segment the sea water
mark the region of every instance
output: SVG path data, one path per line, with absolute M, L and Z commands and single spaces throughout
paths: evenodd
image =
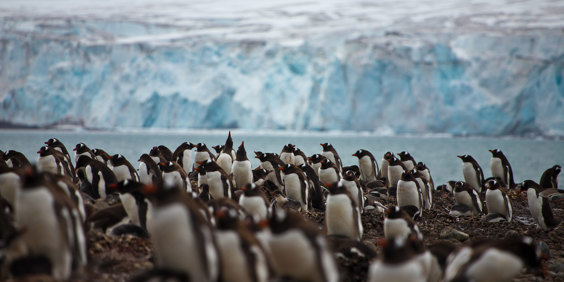
M 463 180 L 462 171 L 462 162 L 456 155 L 468 154 L 473 156 L 483 168 L 485 178 L 491 176 L 489 163 L 492 154 L 487 150 L 496 148 L 503 151 L 512 166 L 516 183 L 530 178 L 538 182 L 544 170 L 556 164 L 564 165 L 564 141 L 558 140 L 511 138 L 495 138 L 475 137 L 465 138 L 441 136 L 427 137 L 419 137 L 377 136 L 369 134 L 343 133 L 256 132 L 246 131 L 232 131 L 235 151 L 244 140 L 248 158 L 252 160 L 253 168 L 260 164 L 254 157 L 254 151 L 279 153 L 284 145 L 290 143 L 294 144 L 308 156 L 322 151 L 321 143 L 331 143 L 339 154 L 345 166 L 358 164 L 358 158 L 351 156 L 359 149 L 368 150 L 373 153 L 379 164 L 384 153 L 388 151 L 395 152 L 408 151 L 416 160 L 426 163 L 436 184 L 441 184 L 449 180 Z M 174 151 L 181 142 L 204 143 L 213 151 L 212 146 L 224 143 L 228 133 L 228 130 L 171 132 L 169 131 L 138 131 L 116 132 L 80 131 L 5 130 L 0 130 L 0 151 L 15 150 L 22 152 L 32 162 L 36 162 L 39 148 L 50 138 L 56 137 L 63 142 L 71 153 L 77 143 L 83 142 L 92 149 L 101 148 L 111 154 L 121 153 L 136 167 L 139 156 L 144 153 L 148 153 L 153 146 L 164 145 Z

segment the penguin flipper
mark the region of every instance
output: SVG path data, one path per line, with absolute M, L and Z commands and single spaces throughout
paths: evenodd
M 550 205 L 550 201 L 548 198 L 542 197 L 542 214 L 545 220 L 548 227 L 553 227 L 557 226 L 560 222 L 560 220 L 557 220 L 554 216 L 552 209 Z
M 507 195 L 508 194 L 504 194 L 504 200 L 507 211 L 507 221 L 510 222 L 512 218 L 512 206 L 510 201 Z

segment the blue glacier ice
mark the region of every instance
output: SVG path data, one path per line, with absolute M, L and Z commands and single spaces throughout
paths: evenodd
M 299 28 L 277 27 L 273 23 L 264 24 L 255 17 L 184 18 L 180 24 L 154 16 L 146 21 L 141 15 L 105 18 L 84 12 L 78 15 L 38 15 L 24 9 L 0 15 L 0 121 L 23 125 L 44 126 L 71 123 L 88 128 L 118 129 L 125 128 L 146 128 L 197 129 L 224 128 L 294 130 L 339 130 L 397 134 L 446 133 L 456 135 L 521 135 L 564 136 L 564 25 L 533 27 L 521 24 L 502 28 L 486 23 L 476 22 L 480 15 L 465 23 L 463 15 L 445 20 L 443 15 L 404 24 L 359 25 L 345 26 L 350 19 L 333 13 L 312 13 L 307 20 L 319 23 L 319 29 L 310 28 L 300 33 Z M 283 31 L 287 32 L 281 37 L 273 36 Z

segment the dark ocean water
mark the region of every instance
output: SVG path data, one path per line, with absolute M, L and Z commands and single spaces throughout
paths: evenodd
M 394 137 L 357 134 L 338 134 L 279 132 L 233 132 L 232 136 L 236 147 L 244 140 L 248 156 L 253 162 L 253 167 L 258 166 L 258 162 L 254 157 L 253 151 L 273 152 L 280 153 L 284 144 L 293 143 L 308 155 L 322 152 L 320 143 L 331 142 L 342 158 L 344 165 L 358 164 L 357 158 L 351 155 L 358 149 L 370 150 L 379 161 L 386 151 L 398 152 L 407 151 L 418 161 L 426 162 L 437 185 L 449 180 L 463 180 L 461 160 L 455 156 L 463 154 L 471 154 L 483 168 L 486 177 L 491 176 L 489 165 L 491 155 L 488 150 L 496 148 L 503 151 L 512 165 L 516 181 L 519 182 L 529 178 L 538 181 L 544 170 L 556 164 L 564 165 L 564 141 L 535 139 L 505 138 L 484 138 L 480 137 L 464 138 L 442 137 Z M 148 153 L 152 146 L 164 145 L 173 150 L 185 140 L 193 143 L 204 142 L 210 147 L 225 142 L 228 131 L 161 132 L 130 132 L 50 131 L 0 130 L 0 150 L 6 151 L 10 149 L 22 152 L 34 163 L 37 159 L 37 151 L 48 138 L 56 137 L 64 143 L 70 152 L 78 142 L 83 142 L 91 148 L 101 148 L 112 154 L 120 153 L 128 158 L 131 163 L 137 166 L 136 161 L 142 153 Z

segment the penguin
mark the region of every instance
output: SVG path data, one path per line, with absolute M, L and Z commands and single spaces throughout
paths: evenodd
M 302 209 L 302 205 L 300 201 L 290 198 L 286 197 L 281 190 L 275 190 L 270 192 L 272 198 L 271 203 L 269 207 L 269 214 L 271 214 L 277 210 L 280 209 L 299 211 L 303 210 Z
M 432 188 L 431 188 L 429 183 L 422 177 L 419 171 L 416 168 L 410 171 L 410 172 L 413 176 L 417 182 L 421 190 L 422 195 L 423 199 L 424 207 L 429 210 L 432 208 L 433 204 L 433 197 L 432 199 L 433 192 Z
M 249 215 L 259 220 L 263 220 L 267 219 L 268 213 L 268 202 L 263 192 L 260 187 L 253 183 L 249 183 L 242 187 L 243 193 L 239 199 L 239 204 L 245 211 Z
M 312 167 L 305 163 L 301 164 L 303 165 L 297 166 L 306 174 L 308 181 L 308 185 L 310 192 L 311 203 L 312 207 L 318 210 L 325 211 L 325 199 L 324 194 L 322 188 L 320 184 L 319 177 L 317 173 Z
M 107 195 L 113 192 L 109 189 L 109 185 L 114 184 L 118 182 L 116 177 L 112 170 L 102 163 L 88 156 L 82 155 L 78 159 L 76 165 L 76 170 L 81 170 L 83 171 L 76 174 L 80 177 L 82 174 L 81 183 L 81 191 L 96 199 L 100 198 L 105 199 Z M 82 190 L 82 187 L 89 187 L 91 190 Z
M 61 141 L 56 138 L 51 138 L 44 142 L 44 144 L 62 153 L 63 154 L 66 161 L 70 166 L 71 168 L 71 172 L 73 172 L 73 177 L 77 177 L 74 173 L 74 169 L 71 156 L 65 146 Z
M 239 218 L 237 212 L 222 206 L 220 209 L 215 211 L 215 215 L 216 229 L 214 233 L 218 248 L 221 268 L 220 277 L 220 281 L 264 281 L 268 281 L 270 275 L 267 258 L 259 242 Z
M 198 210 L 194 201 L 189 195 L 178 188 L 158 188 L 154 186 L 146 186 L 143 191 L 149 202 L 147 217 L 147 229 L 152 243 L 155 268 L 173 271 L 185 274 L 193 281 L 218 281 L 221 265 L 216 243 L 211 227 L 204 217 Z
M 205 171 L 205 180 L 209 187 L 210 194 L 213 199 L 229 198 L 233 198 L 232 183 L 231 179 L 215 161 L 210 159 L 203 163 L 199 163 L 198 171 L 203 170 Z
M 316 173 L 317 175 L 319 171 L 319 169 L 321 166 L 321 161 L 326 158 L 326 157 L 320 154 L 315 154 L 309 157 L 308 158 L 308 162 L 309 162 L 311 167 L 313 168 Z
M 513 172 L 510 164 L 506 157 L 501 150 L 495 149 L 489 150 L 492 155 L 490 162 L 491 171 L 493 177 L 497 177 L 501 179 L 506 186 L 511 189 L 515 187 Z
M 388 171 L 389 161 L 393 158 L 391 157 L 395 157 L 392 152 L 388 151 L 389 152 L 386 152 L 382 158 L 381 163 L 380 172 L 378 176 L 379 179 L 386 180 L 387 182 L 388 178 Z
M 227 175 L 231 174 L 232 167 L 233 161 L 232 150 L 233 152 L 233 142 L 231 137 L 231 133 L 229 131 L 228 137 L 225 143 L 224 147 L 221 152 L 218 156 L 216 160 L 217 165 L 223 169 Z
M 409 171 L 416 167 L 416 162 L 409 152 L 403 151 L 399 153 L 398 154 L 398 155 L 400 158 L 406 169 L 407 170 Z
M 150 151 L 149 154 L 149 155 L 153 160 L 156 163 L 165 162 L 169 161 L 159 149 L 159 147 L 157 146 L 153 146 Z
M 110 168 L 112 168 L 111 157 L 107 152 L 101 149 L 95 148 L 96 149 L 92 149 L 92 153 L 95 155 L 95 159 L 105 164 Z
M 66 158 L 64 154 L 46 145 L 47 146 L 42 146 L 38 152 L 39 155 L 37 163 L 37 167 L 39 172 L 48 172 L 54 174 L 65 175 L 71 178 L 74 178 L 74 174 L 70 172 L 73 170 L 72 165 L 67 164 Z
M 76 207 L 83 222 L 85 221 L 87 216 L 86 211 L 83 194 L 82 194 L 77 186 L 73 180 L 73 179 L 63 175 L 46 173 L 44 176 L 46 180 L 54 184 L 54 187 L 58 188 L 65 193 L 65 194 L 71 201 L 75 207 Z
M 195 145 L 196 150 L 194 154 L 194 168 L 198 168 L 200 165 L 200 163 L 203 163 L 210 159 L 215 161 L 215 156 L 212 154 L 204 143 L 199 143 Z
M 428 168 L 425 163 L 421 162 L 418 162 L 416 166 L 416 170 L 420 173 L 420 175 L 429 185 L 431 189 L 431 191 L 435 191 L 435 187 L 433 179 Z
M 21 187 L 21 177 L 23 173 L 22 169 L 9 167 L 4 163 L 0 162 L 0 197 L 6 200 L 10 205 L 13 211 L 15 207 L 16 197 L 18 192 Z
M 114 183 L 111 187 L 119 193 L 119 197 L 125 211 L 131 223 L 142 228 L 144 230 L 146 230 L 147 216 L 147 210 L 148 208 L 145 196 L 143 193 L 143 191 L 145 184 L 131 180 L 127 179 L 115 184 Z
M 360 183 L 357 178 L 353 171 L 348 170 L 340 181 L 349 193 L 359 210 L 361 215 L 364 211 L 364 197 L 363 190 Z
M 294 165 L 298 166 L 298 167 L 302 165 L 303 164 L 307 164 L 307 157 L 303 151 L 302 151 L 298 148 L 294 148 Z
M 323 143 L 321 144 L 320 144 L 323 148 L 321 155 L 322 155 L 329 159 L 330 160 L 335 164 L 337 168 L 339 173 L 342 171 L 342 167 L 343 167 L 341 159 L 336 151 L 332 145 L 328 143 Z
M 542 175 L 539 183 L 541 187 L 546 188 L 551 188 L 559 190 L 558 189 L 558 176 L 561 171 L 561 166 L 557 165 L 554 165 L 554 166 L 544 171 Z
M 4 154 L 3 158 L 8 167 L 13 168 L 19 168 L 24 170 L 32 166 L 30 162 L 25 156 L 23 153 L 13 150 L 9 150 L 4 153 Z
M 293 164 L 287 164 L 282 167 L 277 168 L 282 171 L 283 175 L 284 191 L 288 198 L 293 199 L 301 203 L 301 211 L 307 211 L 310 201 L 309 189 L 309 185 L 304 172 Z
M 78 209 L 61 189 L 55 187 L 44 175 L 31 169 L 27 171 L 22 182 L 22 187 L 17 196 L 14 214 L 15 227 L 25 230 L 19 238 L 25 247 L 25 255 L 43 256 L 48 260 L 51 267 L 51 274 L 55 280 L 67 280 L 76 268 L 83 266 L 87 263 L 86 239 Z
M 187 192 L 192 193 L 192 187 L 189 179 L 186 173 L 178 163 L 171 161 L 167 162 L 163 162 L 159 163 L 159 167 L 162 172 L 162 177 L 163 183 L 170 185 L 172 182 L 177 187 L 181 187 Z
M 260 160 L 260 167 L 261 167 L 269 172 L 264 180 L 269 180 L 273 182 L 280 190 L 283 189 L 283 183 L 281 175 L 279 168 L 284 166 L 283 162 L 280 159 L 277 155 L 270 153 L 259 154 L 261 155 L 256 155 L 255 159 L 256 158 Z M 257 152 L 254 153 L 257 154 Z
M 407 172 L 402 172 L 401 178 L 398 182 L 397 187 L 397 205 L 401 208 L 405 207 L 414 211 L 409 214 L 414 218 L 422 217 L 424 206 L 423 199 L 420 186 L 411 173 Z
M 462 160 L 462 169 L 464 181 L 479 193 L 481 194 L 484 182 L 484 177 L 483 172 L 480 166 L 477 162 L 472 156 L 468 155 L 460 155 L 456 156 Z
M 359 163 L 359 167 L 361 175 L 359 181 L 365 185 L 371 182 L 376 181 L 378 176 L 379 172 L 378 164 L 372 153 L 366 150 L 359 149 L 352 155 L 358 158 Z
M 357 241 L 361 240 L 363 233 L 363 228 L 360 215 L 360 211 L 355 201 L 351 196 L 346 187 L 342 183 L 336 182 L 331 184 L 327 184 L 329 190 L 329 194 L 327 197 L 325 215 L 325 224 L 327 231 L 327 235 L 333 235 L 344 236 Z
M 382 281 L 404 281 L 423 282 L 427 281 L 427 270 L 424 264 L 420 260 L 412 246 L 408 240 L 396 238 L 385 239 L 380 243 L 382 246 L 382 250 L 381 257 L 372 262 L 369 267 L 367 281 L 371 282 Z
M 413 220 L 411 216 L 403 209 L 397 206 L 393 206 L 386 209 L 385 214 L 383 225 L 384 231 L 384 238 L 389 239 L 397 238 L 396 239 L 406 240 L 409 236 L 413 234 L 422 239 L 423 237 L 417 225 Z
M 465 246 L 449 256 L 447 260 L 447 267 L 445 273 L 445 281 L 512 281 L 514 277 L 521 273 L 521 269 L 525 266 L 532 268 L 544 268 L 541 260 L 543 256 L 539 245 L 535 244 L 530 237 L 522 237 L 522 238 L 495 240 L 489 240 L 475 244 L 472 246 Z
M 541 193 L 545 189 L 535 182 L 531 180 L 525 180 L 521 186 L 521 191 L 526 191 L 529 210 L 531 214 L 535 221 L 542 230 L 547 231 L 557 226 L 561 222 L 555 218 L 550 204 L 550 200 Z
M 295 281 L 308 281 L 319 282 L 323 281 L 332 282 L 339 281 L 339 274 L 337 265 L 331 252 L 328 248 L 325 236 L 319 233 L 318 228 L 312 223 L 305 220 L 299 213 L 281 209 L 277 209 L 270 217 L 269 224 L 271 232 L 268 241 L 269 256 L 274 272 L 277 277 L 286 277 Z
M 119 154 L 115 154 L 110 158 L 112 166 L 112 170 L 116 176 L 118 182 L 128 179 L 139 182 L 139 176 L 136 170 L 131 164 L 123 155 Z
M 506 221 L 511 222 L 512 218 L 512 206 L 510 201 L 506 193 L 502 189 L 502 182 L 495 179 L 492 179 L 485 183 L 486 193 L 486 206 L 489 214 L 498 214 L 502 216 Z
M 85 156 L 91 158 L 95 158 L 95 155 L 87 145 L 83 143 L 78 143 L 73 150 L 75 153 L 75 163 L 77 163 L 79 158 L 82 156 Z
M 295 164 L 295 154 L 294 156 L 295 145 L 291 144 L 287 144 L 286 146 L 285 144 L 280 154 L 280 158 L 282 162 L 286 165 L 287 164 Z
M 437 191 L 442 191 L 449 194 L 453 194 L 454 193 L 454 189 L 455 183 L 458 181 L 451 180 L 449 182 L 448 180 L 445 184 L 437 186 Z
M 474 216 L 480 216 L 483 212 L 483 207 L 478 193 L 473 186 L 461 181 L 457 181 L 454 186 L 454 197 L 457 204 L 464 205 L 470 208 L 471 214 Z
M 183 168 L 186 173 L 190 173 L 192 166 L 192 151 L 195 146 L 194 144 L 188 142 L 184 142 L 178 146 L 174 152 L 172 158 L 173 161 L 175 161 Z
M 321 167 L 320 167 L 318 172 L 320 183 L 332 183 L 339 182 L 341 178 L 340 172 L 338 168 L 330 159 L 326 158 L 321 161 Z
M 211 147 L 213 148 L 211 149 L 214 149 L 215 153 L 215 158 L 217 158 L 221 153 L 223 151 L 224 145 L 216 145 Z
M 252 170 L 253 179 L 253 183 L 257 185 L 258 186 L 263 186 L 265 182 L 265 180 L 269 172 L 266 170 L 259 166 Z
M 395 191 L 397 187 L 398 183 L 398 182 L 401 178 L 403 173 L 408 171 L 403 162 L 395 157 L 396 156 L 392 156 L 388 161 L 388 172 L 387 185 L 390 195 L 395 195 Z
M 235 160 L 232 165 L 232 169 L 234 184 L 236 188 L 244 187 L 248 184 L 253 183 L 253 174 L 251 166 L 251 161 L 247 158 L 246 151 L 244 145 L 244 140 L 237 150 Z
M 139 164 L 138 172 L 139 178 L 139 182 L 147 185 L 150 184 L 156 185 L 162 182 L 162 173 L 157 163 L 155 163 L 153 159 L 147 154 L 142 154 L 138 160 Z

